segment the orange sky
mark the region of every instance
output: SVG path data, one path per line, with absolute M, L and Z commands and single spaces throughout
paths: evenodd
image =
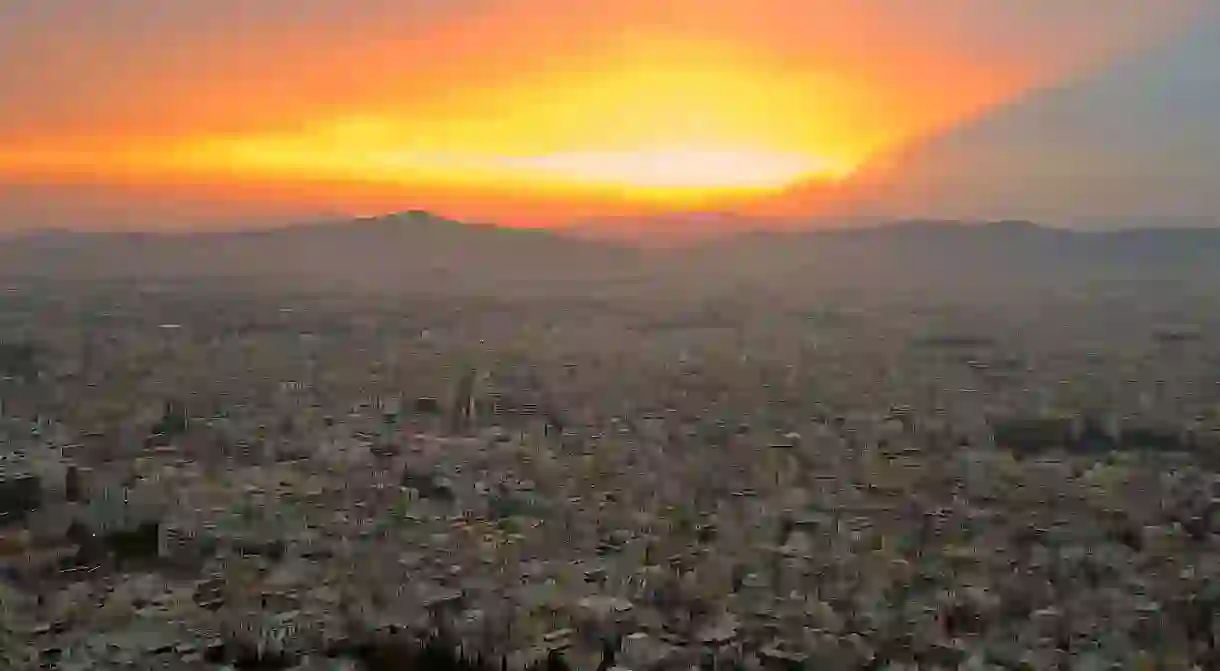
M 318 2 L 185 0 L 151 11 L 114 0 L 47 0 L 0 13 L 0 182 L 42 188 L 71 184 L 90 195 L 79 207 L 131 208 L 155 198 L 193 203 L 200 213 L 366 213 L 420 206 L 459 216 L 515 221 L 564 219 L 600 213 L 741 204 L 799 181 L 849 179 L 852 171 L 916 138 L 1162 34 L 1202 6 L 1201 2 L 1158 3 L 1112 0 L 1102 14 L 1095 2 L 848 0 L 471 0 L 395 2 L 380 0 Z M 27 196 L 24 213 L 38 204 Z

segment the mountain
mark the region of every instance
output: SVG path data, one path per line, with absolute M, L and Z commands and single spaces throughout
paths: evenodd
M 625 290 L 629 295 L 694 296 L 734 290 L 755 301 L 761 288 L 779 295 L 821 288 L 873 288 L 887 295 L 894 292 L 1077 287 L 1092 280 L 1220 284 L 1220 229 L 1138 229 L 1092 233 L 1045 227 L 1026 221 L 967 222 L 948 220 L 911 220 L 839 230 L 772 230 L 727 234 L 692 244 L 645 251 L 548 232 L 459 223 L 421 211 L 374 218 L 237 233 L 158 234 L 45 232 L 0 239 L 0 276 L 85 280 L 131 279 L 184 280 L 227 278 L 301 287 L 495 296 L 531 291 L 582 297 Z M 728 221 L 745 226 L 750 221 L 733 217 Z
M 785 222 L 772 218 L 749 217 L 730 212 L 676 212 L 644 216 L 614 216 L 583 219 L 567 223 L 558 229 L 565 235 L 581 239 L 611 241 L 643 247 L 658 248 L 677 247 L 735 236 L 744 232 L 768 228 L 781 228 Z
M 1212 286 L 1220 282 L 1220 229 L 1140 229 L 1100 232 L 1085 232 L 1045 227 L 1026 221 L 969 222 L 948 220 L 911 220 L 870 227 L 832 231 L 758 232 L 708 244 L 684 252 L 680 260 L 687 273 L 701 274 L 727 286 L 752 286 L 799 293 L 805 287 L 878 289 L 883 292 L 909 292 L 1026 289 L 1048 290 L 1079 288 L 1095 281 Z
M 829 231 L 845 229 L 865 228 L 885 223 L 890 219 L 873 217 L 818 217 L 786 215 L 775 213 L 753 213 L 747 212 L 674 212 L 642 216 L 614 216 L 576 220 L 554 229 L 565 235 L 581 239 L 613 242 L 651 249 L 678 248 L 734 239 L 744 234 L 775 232 Z
M 185 279 L 212 277 L 247 278 L 352 288 L 422 291 L 437 287 L 458 291 L 503 292 L 519 286 L 564 280 L 569 282 L 592 281 L 632 271 L 636 253 L 624 248 L 575 240 L 544 231 L 459 223 L 420 210 L 372 218 L 253 231 L 180 234 L 49 232 L 13 236 L 0 241 L 0 275 L 94 279 L 142 278 Z
M 1176 39 L 1065 83 L 1028 93 L 1020 99 L 909 147 L 904 153 L 886 158 L 886 165 L 866 169 L 856 182 L 850 210 L 905 216 L 942 216 L 972 218 L 1025 217 L 1068 225 L 1109 220 L 1142 227 L 1164 225 L 1186 218 L 1201 218 L 1215 225 L 1220 222 L 1220 189 L 1214 188 L 1220 173 L 1220 67 L 1220 12 L 1212 12 L 1209 19 Z

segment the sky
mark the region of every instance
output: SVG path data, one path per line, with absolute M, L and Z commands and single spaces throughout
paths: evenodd
M 1174 35 L 1205 12 L 1210 0 L 1058 0 L 1052 3 L 1023 0 L 617 0 L 177 0 L 158 4 L 121 0 L 0 0 L 0 227 L 196 227 L 236 225 L 267 219 L 373 213 L 422 207 L 461 217 L 525 223 L 668 209 L 735 207 L 774 197 L 795 184 L 837 185 L 898 150 L 1024 95 Z

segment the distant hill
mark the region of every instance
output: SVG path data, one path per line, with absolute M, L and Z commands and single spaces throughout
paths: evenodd
M 781 228 L 785 223 L 771 218 L 750 217 L 730 212 L 674 212 L 647 216 L 618 216 L 583 219 L 571 222 L 557 229 L 565 235 L 581 239 L 618 242 L 643 247 L 661 248 L 686 246 L 690 244 L 726 238 L 763 228 Z
M 631 271 L 636 254 L 630 249 L 575 240 L 544 231 L 501 228 L 489 225 L 463 224 L 418 210 L 373 218 L 254 231 L 181 234 L 41 232 L 0 239 L 0 275 L 86 279 L 149 278 L 182 279 L 214 277 L 259 279 L 355 288 L 424 291 L 435 288 L 477 292 L 506 291 L 518 285 L 558 280 L 583 281 Z
M 864 286 L 897 290 L 937 288 L 1070 286 L 1092 280 L 1197 282 L 1201 287 L 1220 280 L 1220 229 L 1141 229 L 1105 232 L 1082 232 L 1046 227 L 1024 221 L 966 222 L 940 220 L 915 220 L 847 230 L 795 232 L 758 232 L 710 243 L 685 253 L 687 267 L 703 266 L 727 281 L 759 282 L 776 288 L 810 286 Z
M 374 218 L 240 233 L 156 234 L 47 232 L 0 239 L 0 275 L 85 280 L 231 278 L 289 283 L 294 286 L 418 292 L 451 292 L 498 295 L 526 289 L 587 295 L 612 285 L 644 293 L 665 286 L 686 293 L 759 285 L 780 291 L 827 286 L 854 286 L 898 290 L 929 288 L 1066 286 L 1093 279 L 1196 281 L 1220 286 L 1220 229 L 1188 228 L 1085 232 L 1045 227 L 1028 221 L 966 222 L 947 220 L 915 220 L 837 230 L 774 230 L 724 234 L 687 245 L 646 251 L 539 230 L 525 230 L 456 222 L 421 211 Z M 631 230 L 647 228 L 647 219 Z

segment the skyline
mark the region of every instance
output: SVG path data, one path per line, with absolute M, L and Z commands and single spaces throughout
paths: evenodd
M 208 226 L 267 218 L 357 214 L 420 207 L 458 216 L 518 223 L 681 209 L 783 201 L 787 189 L 803 185 L 832 191 L 892 155 L 1044 87 L 1080 76 L 1174 35 L 1209 11 L 1205 2 L 1185 2 L 1156 10 L 1133 0 L 1114 2 L 1103 16 L 1079 0 L 1038 8 L 1022 2 L 946 2 L 918 9 L 897 0 L 858 5 L 834 1 L 745 3 L 729 0 L 615 4 L 542 0 L 471 0 L 463 2 L 262 3 L 257 6 L 186 1 L 151 12 L 107 0 L 53 0 L 0 10 L 0 87 L 7 99 L 0 116 L 0 227 L 51 225 L 72 219 L 71 206 L 146 227 L 135 207 L 148 206 L 163 227 Z

